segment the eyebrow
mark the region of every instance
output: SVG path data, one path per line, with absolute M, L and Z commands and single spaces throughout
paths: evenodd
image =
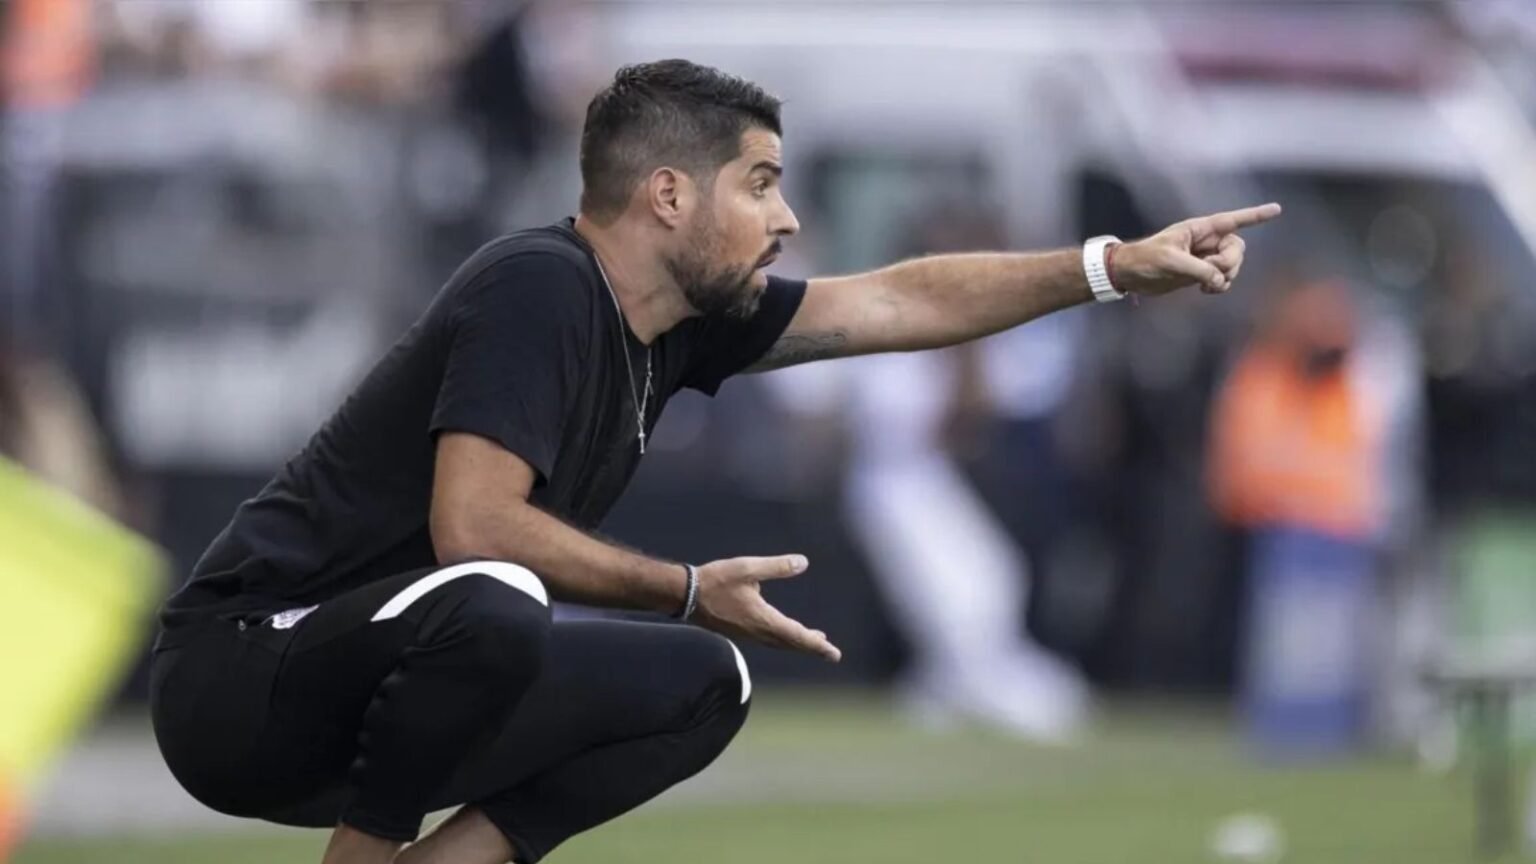
M 749 170 L 749 174 L 758 170 L 765 170 L 777 177 L 782 177 L 783 173 L 783 167 L 774 161 L 764 160 L 755 164 Z

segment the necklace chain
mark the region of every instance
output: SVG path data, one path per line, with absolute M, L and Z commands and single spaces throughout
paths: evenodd
M 599 259 L 593 255 L 596 265 L 614 305 L 619 325 L 619 336 L 633 405 L 636 412 L 637 436 L 640 454 L 645 454 L 646 442 L 645 418 L 649 399 L 653 391 L 652 382 L 652 354 L 650 345 L 646 345 L 645 379 L 643 393 L 637 391 L 633 367 L 626 333 L 627 323 L 616 294 Z

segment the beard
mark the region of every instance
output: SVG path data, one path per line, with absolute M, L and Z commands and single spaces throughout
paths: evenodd
M 671 276 L 680 287 L 690 305 L 703 316 L 723 315 L 738 320 L 747 320 L 755 314 L 759 306 L 760 294 L 751 284 L 756 265 L 736 266 L 715 264 L 721 257 L 722 242 L 712 215 L 697 230 L 682 252 L 666 260 L 665 264 Z

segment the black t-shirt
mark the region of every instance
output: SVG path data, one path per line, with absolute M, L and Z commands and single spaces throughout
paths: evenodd
M 243 503 L 194 568 L 191 580 L 165 604 L 161 620 L 168 630 L 206 615 L 309 605 L 390 575 L 436 564 L 428 529 L 436 434 L 461 430 L 499 442 L 538 471 L 532 501 L 577 526 L 591 528 L 603 518 L 630 480 L 640 458 L 632 392 L 644 387 L 646 349 L 620 319 L 591 251 L 569 221 L 510 234 L 487 244 L 459 268 L 433 302 L 302 449 L 256 497 Z M 669 396 L 686 386 L 713 395 L 724 380 L 755 362 L 783 332 L 802 300 L 806 283 L 770 278 L 759 309 L 751 319 L 691 318 L 659 337 L 650 347 L 654 386 L 645 422 L 649 433 Z

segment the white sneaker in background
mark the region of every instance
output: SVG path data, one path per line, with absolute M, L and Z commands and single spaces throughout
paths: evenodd
M 973 663 L 947 674 L 934 673 L 917 675 L 901 686 L 898 700 L 903 716 L 915 727 L 937 733 L 953 731 L 965 719 L 1022 740 L 1051 745 L 1071 744 L 1086 728 L 1091 702 L 1089 688 L 1077 672 L 1042 650 L 1025 648 L 986 664 Z

